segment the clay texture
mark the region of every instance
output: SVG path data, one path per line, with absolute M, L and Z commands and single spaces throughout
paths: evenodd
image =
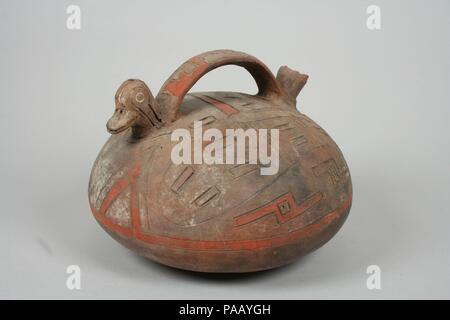
M 102 149 L 93 167 L 89 184 L 89 201 L 93 214 L 102 227 L 115 239 L 137 253 L 163 264 L 183 269 L 207 272 L 249 272 L 273 268 L 286 264 L 326 243 L 340 228 L 348 215 L 352 200 L 352 188 L 349 170 L 340 149 L 326 132 L 312 120 L 296 110 L 296 98 L 309 77 L 282 66 L 275 77 L 265 65 L 250 55 L 228 50 L 220 50 L 205 53 L 190 59 L 172 74 L 155 97 L 141 80 L 126 80 L 115 96 L 116 110 L 106 126 L 112 135 Z M 275 175 L 260 175 L 259 164 L 220 165 L 192 164 L 175 165 L 171 160 L 171 151 L 176 142 L 171 142 L 171 133 L 179 127 L 193 131 L 193 121 L 202 121 L 205 129 L 210 127 L 225 131 L 230 128 L 279 129 L 279 172 Z M 238 65 L 248 70 L 256 81 L 259 91 L 257 95 L 229 92 L 188 93 L 195 82 L 208 72 L 218 67 L 229 64 Z

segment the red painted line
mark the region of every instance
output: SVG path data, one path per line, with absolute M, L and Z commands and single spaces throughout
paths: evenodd
M 101 214 L 105 214 L 108 209 L 120 194 L 120 193 L 128 187 L 129 183 L 127 176 L 126 178 L 122 179 L 115 183 L 103 201 L 99 211 Z
M 233 107 L 221 101 L 215 99 L 206 95 L 194 94 L 193 96 L 208 103 L 209 103 L 224 113 L 228 115 L 236 114 L 240 112 L 239 111 Z
M 195 81 L 205 73 L 207 72 L 210 65 L 203 59 L 199 57 L 195 57 L 191 59 L 190 58 L 189 63 L 195 64 L 195 68 L 189 73 L 185 71 L 186 68 L 181 67 L 177 73 L 177 76 L 169 81 L 165 86 L 164 90 L 168 92 L 177 97 L 181 97 L 185 95 Z
M 110 219 L 106 218 L 106 213 L 110 206 L 125 189 L 132 183 L 131 195 L 136 194 L 134 186 L 134 182 L 140 174 L 140 167 L 141 166 L 137 165 L 131 169 L 126 176 L 116 182 L 112 187 L 110 191 L 105 198 L 102 203 L 99 210 L 98 210 L 90 203 L 91 210 L 96 218 L 102 225 L 123 235 L 129 237 L 133 234 L 133 220 L 132 223 L 132 228 L 123 226 L 116 224 Z M 133 202 L 132 207 L 133 209 Z
M 299 205 L 297 205 L 291 193 L 288 193 L 271 202 L 271 203 L 265 206 L 239 216 L 235 218 L 234 225 L 237 226 L 241 226 L 255 221 L 263 217 L 271 214 L 275 214 L 279 223 L 284 223 L 300 215 L 320 202 L 323 197 L 322 193 L 318 192 L 312 196 L 307 199 Z M 288 213 L 284 214 L 281 212 L 279 206 L 284 203 L 288 203 L 290 210 Z
M 91 210 L 97 220 L 101 225 L 109 230 L 113 231 L 126 237 L 132 237 L 133 235 L 133 229 L 129 227 L 121 226 L 117 224 L 115 224 L 112 220 L 107 218 L 104 214 L 102 214 L 98 211 L 95 208 L 92 204 L 90 204 L 91 208 Z
M 105 216 L 105 212 L 97 211 L 91 203 L 91 209 L 98 221 L 107 229 L 129 238 L 134 238 L 145 243 L 170 247 L 194 250 L 255 250 L 285 245 L 291 243 L 301 240 L 325 229 L 329 224 L 334 222 L 340 218 L 345 213 L 351 204 L 352 198 L 351 196 L 338 207 L 316 222 L 298 230 L 279 236 L 270 238 L 250 240 L 230 240 L 226 241 L 206 240 L 196 240 L 149 234 L 142 232 L 139 214 L 139 206 L 135 183 L 137 176 L 132 172 L 128 177 L 135 177 L 132 183 L 131 198 L 131 204 L 132 228 L 124 227 L 114 223 Z M 120 181 L 116 184 L 122 185 Z
M 194 250 L 256 250 L 274 247 L 281 246 L 299 241 L 325 229 L 330 224 L 339 219 L 347 210 L 351 203 L 351 197 L 349 197 L 343 204 L 333 211 L 329 213 L 318 221 L 303 228 L 284 235 L 270 238 L 250 240 L 218 241 L 207 241 L 178 238 L 174 238 L 156 235 L 146 234 L 140 232 L 136 235 L 138 239 L 149 244 L 154 244 L 169 247 L 180 248 Z

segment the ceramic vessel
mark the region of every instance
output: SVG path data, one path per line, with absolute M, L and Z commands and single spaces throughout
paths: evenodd
M 349 212 L 352 200 L 352 186 L 348 167 L 338 146 L 322 128 L 296 108 L 296 98 L 309 77 L 282 66 L 275 77 L 265 65 L 253 56 L 230 50 L 218 50 L 204 53 L 188 60 L 172 74 L 155 98 L 142 80 L 126 80 L 119 88 L 115 97 L 116 110 L 106 126 L 111 136 L 102 149 L 93 167 L 89 184 L 89 203 L 96 220 L 113 238 L 136 253 L 166 265 L 183 269 L 206 272 L 252 272 L 282 266 L 318 248 L 330 240 L 343 224 Z M 222 164 L 175 164 L 170 156 L 177 142 L 172 139 L 173 132 L 181 127 L 194 134 L 194 121 L 202 121 L 203 129 L 215 128 L 223 132 L 227 129 L 277 129 L 279 133 L 279 167 L 276 174 L 262 175 L 260 169 L 265 165 L 260 163 Z M 232 92 L 216 92 L 188 93 L 191 87 L 206 73 L 218 67 L 231 64 L 243 67 L 253 76 L 258 87 L 257 95 Z

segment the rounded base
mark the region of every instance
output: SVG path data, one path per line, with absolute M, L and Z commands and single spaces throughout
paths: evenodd
M 330 240 L 341 227 L 345 221 L 350 210 L 349 206 L 341 219 L 336 220 L 327 225 L 319 234 L 314 234 L 309 237 L 296 242 L 285 245 L 255 250 L 190 250 L 182 248 L 176 248 L 159 245 L 150 244 L 131 238 L 124 237 L 119 234 L 104 228 L 113 238 L 124 246 L 142 256 L 164 265 L 179 269 L 198 272 L 215 273 L 247 273 L 273 269 L 286 265 L 307 254 L 317 249 Z

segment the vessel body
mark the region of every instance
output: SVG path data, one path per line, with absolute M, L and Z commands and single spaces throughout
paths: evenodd
M 339 148 L 324 129 L 282 99 L 275 101 L 264 97 L 232 92 L 205 92 L 185 95 L 179 107 L 179 114 L 175 120 L 140 137 L 135 136 L 131 128 L 111 136 L 102 149 L 93 167 L 89 184 L 89 203 L 97 221 L 117 241 L 141 255 L 168 266 L 189 270 L 207 272 L 250 272 L 269 269 L 285 265 L 325 244 L 340 228 L 346 219 L 352 203 L 352 187 L 349 169 Z M 279 167 L 276 174 L 261 175 L 262 163 L 224 164 L 174 164 L 170 155 L 177 141 L 172 141 L 172 132 L 181 128 L 191 132 L 194 141 L 194 124 L 201 121 L 203 130 L 214 128 L 224 132 L 228 129 L 277 129 L 279 133 Z

